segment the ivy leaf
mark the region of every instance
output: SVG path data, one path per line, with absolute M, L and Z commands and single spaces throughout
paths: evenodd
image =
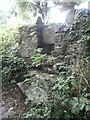
M 85 106 L 84 102 L 83 104 L 80 104 L 80 110 L 83 110 Z
M 90 105 L 86 105 L 85 108 L 86 111 L 90 111 Z
M 78 98 L 77 97 L 73 97 L 73 100 L 78 101 Z
M 86 104 L 87 102 L 87 98 L 83 97 L 80 97 L 80 102 Z
M 71 99 L 71 105 L 74 107 L 72 108 L 76 108 L 76 107 L 78 104 L 78 98 L 76 97 L 74 97 L 72 101 Z

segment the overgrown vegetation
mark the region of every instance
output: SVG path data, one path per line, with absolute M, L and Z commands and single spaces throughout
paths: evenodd
M 51 84 L 50 80 L 49 83 L 48 81 L 49 86 L 42 85 L 48 95 L 48 99 L 44 100 L 45 99 L 40 99 L 40 104 L 33 103 L 28 99 L 24 102 L 28 105 L 29 109 L 27 113 L 23 115 L 23 118 L 38 118 L 51 119 L 53 118 L 58 120 L 61 119 L 68 119 L 73 118 L 77 120 L 81 119 L 79 120 L 90 118 L 90 61 L 89 63 L 90 57 L 90 36 L 89 38 L 90 30 L 90 26 L 89 24 L 85 30 L 85 34 L 83 34 L 81 39 L 77 42 L 77 44 L 81 44 L 81 48 L 84 42 L 86 46 L 84 47 L 87 47 L 86 51 L 82 51 L 79 55 L 78 59 L 77 60 L 73 62 L 73 66 L 69 65 L 71 64 L 66 64 L 64 60 L 66 58 L 72 59 L 72 55 L 71 58 L 67 55 L 65 56 L 61 56 L 62 60 L 61 64 L 60 64 L 59 68 L 54 71 L 56 73 L 57 77 L 54 84 Z M 39 69 L 40 67 L 44 67 L 49 64 L 50 66 L 51 64 L 56 62 L 52 58 L 48 60 L 46 54 L 36 54 L 29 58 L 31 64 L 27 64 L 26 60 L 24 58 L 20 57 L 18 53 L 17 42 L 19 38 L 18 33 L 18 27 L 14 27 L 14 28 L 6 24 L 2 24 L 0 30 L 0 57 L 2 57 L 2 72 L 3 86 L 4 88 L 8 87 L 12 84 L 14 83 L 23 81 L 23 83 L 30 83 L 34 82 L 35 85 L 36 81 L 35 77 L 31 77 L 29 73 L 28 75 L 27 69 L 30 68 L 34 68 Z M 52 74 L 50 74 L 47 70 L 48 76 L 52 76 Z M 39 85 L 38 83 L 38 87 L 42 87 L 40 85 L 44 83 L 40 83 Z M 21 7 L 23 8 L 23 3 Z
M 89 56 L 85 57 L 76 61 L 74 66 L 78 66 L 73 69 L 71 66 L 71 70 L 69 65 L 62 62 L 62 64 L 57 71 L 58 75 L 56 80 L 55 81 L 54 85 L 48 86 L 44 86 L 44 88 L 46 91 L 48 95 L 48 99 L 46 100 L 40 99 L 40 104 L 38 105 L 35 103 L 30 102 L 27 98 L 26 100 L 26 103 L 30 109 L 29 110 L 26 114 L 23 115 L 23 117 L 28 118 L 42 118 L 46 119 L 46 120 L 50 118 L 59 119 L 64 119 L 64 118 L 68 119 L 72 118 L 79 119 L 86 119 L 90 117 L 90 87 L 89 82 L 90 78 L 89 73 L 89 60 L 88 62 Z M 31 57 L 30 59 L 31 63 L 28 65 L 25 60 L 25 59 L 20 57 L 16 49 L 11 49 L 16 43 L 16 36 L 18 32 L 15 30 L 7 28 L 1 28 L 4 30 L 4 34 L 3 32 L 0 33 L 1 35 L 0 41 L 3 41 L 1 42 L 2 46 L 2 50 L 0 50 L 0 55 L 2 52 L 2 68 L 3 82 L 3 86 L 6 87 L 16 82 L 23 81 L 25 82 L 23 83 L 30 83 L 34 81 L 34 83 L 36 79 L 32 78 L 30 78 L 30 74 L 27 74 L 27 68 L 37 68 L 41 66 L 45 65 L 49 62 L 50 62 L 54 61 L 52 59 L 49 61 L 45 58 L 47 58 L 47 55 L 40 54 L 36 54 Z M 63 59 L 68 57 L 68 55 L 66 56 L 62 56 Z M 84 41 L 86 41 L 87 36 L 85 39 Z M 80 42 L 77 43 L 80 44 Z M 62 67 L 62 71 L 61 69 Z
M 37 54 L 33 55 L 31 58 L 30 56 L 31 62 L 31 66 L 34 67 L 38 67 L 44 65 L 42 64 L 46 64 L 45 63 L 46 54 L 42 55 L 44 54 Z
M 11 26 L 6 24 L 2 24 L 0 30 L 0 47 L 1 45 L 0 50 L 0 57 L 2 57 L 2 72 L 3 86 L 5 87 L 9 87 L 11 83 L 14 83 L 16 79 L 17 82 L 21 80 L 23 80 L 23 76 L 25 72 L 26 73 L 25 69 L 27 68 L 27 65 L 24 59 L 19 56 L 17 46 L 17 42 L 19 38 L 18 29 L 18 28 L 16 25 L 14 28 Z
M 3 56 L 2 61 L 2 71 L 3 79 L 2 77 L 3 81 L 3 85 L 6 86 L 6 87 L 15 82 L 19 82 L 24 80 L 24 77 L 23 77 L 26 72 L 26 69 L 28 66 L 24 59 L 18 56 L 14 55 L 16 53 L 10 52 L 12 53 L 5 53 L 7 54 Z
M 10 50 L 8 49 L 16 44 L 16 41 L 18 33 L 18 29 L 17 28 L 13 28 L 12 26 L 6 24 L 2 24 L 0 28 L 0 54 L 2 54 L 8 50 Z
M 72 56 L 67 56 L 69 55 L 63 56 L 62 57 L 63 59 L 59 68 L 56 72 L 60 74 L 58 76 L 57 74 L 57 79 L 55 79 L 55 81 L 54 85 L 48 86 L 44 86 L 44 88 L 46 91 L 48 95 L 48 100 L 40 99 L 40 103 L 39 105 L 35 103 L 30 102 L 29 98 L 28 100 L 27 98 L 26 103 L 29 107 L 30 108 L 27 114 L 24 115 L 25 118 L 43 118 L 47 120 L 48 119 L 68 119 L 72 118 L 77 120 L 88 119 L 90 118 L 90 61 L 89 63 L 90 55 L 90 46 L 88 43 L 90 42 L 90 38 L 88 32 L 87 34 L 87 29 L 88 31 L 90 30 L 88 26 L 87 27 L 82 36 L 80 40 L 77 41 L 77 45 L 79 44 L 80 49 L 80 53 L 77 55 L 77 59 L 75 61 L 74 60 L 72 65 L 64 63 L 64 59 L 67 58 L 73 59 Z M 37 56 L 36 54 L 35 58 L 33 57 L 32 56 L 35 67 L 39 66 L 37 65 L 41 65 L 41 60 L 39 59 L 38 61 L 38 57 L 41 58 L 42 58 L 42 55 L 40 56 L 41 55 Z M 86 50 L 86 52 L 83 48 L 82 50 L 82 45 Z M 39 64 L 38 62 L 39 60 Z
M 84 74 L 79 72 L 78 75 L 76 72 L 72 72 L 69 70 L 65 72 L 65 68 L 67 68 L 67 66 L 62 66 L 64 67 L 64 71 L 61 72 L 58 77 L 55 81 L 56 81 L 54 85 L 50 87 L 44 87 L 48 94 L 48 100 L 46 100 L 40 99 L 40 104 L 38 105 L 35 103 L 30 102 L 27 98 L 26 103 L 28 105 L 30 109 L 26 115 L 23 117 L 28 118 L 42 118 L 46 119 L 46 120 L 50 118 L 59 119 L 68 119 L 72 118 L 79 119 L 85 119 L 89 118 L 90 114 L 89 112 L 90 110 L 90 99 L 89 101 L 90 93 L 90 87 L 86 85 L 85 86 L 85 81 L 82 81 L 85 79 L 81 78 L 82 74 Z

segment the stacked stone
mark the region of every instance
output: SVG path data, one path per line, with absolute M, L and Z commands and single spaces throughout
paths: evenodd
M 37 31 L 37 27 L 35 26 L 32 27 L 28 26 L 24 26 L 19 29 L 20 31 L 20 39 L 19 43 L 20 51 L 20 55 L 23 57 L 29 57 L 34 54 L 37 48 L 38 44 L 38 40 L 36 32 L 37 32 L 36 29 Z
M 60 32 L 62 33 L 56 33 L 55 38 L 55 42 L 54 51 L 52 51 L 52 55 L 55 56 L 63 55 L 65 52 L 67 47 L 66 46 L 65 36 L 65 32 Z
M 86 47 L 87 40 L 85 41 L 83 41 L 83 38 L 85 34 L 86 36 L 85 31 L 87 29 L 89 21 L 88 16 L 88 15 L 86 12 L 85 15 L 81 9 L 81 11 L 77 13 L 75 21 L 70 27 L 68 34 L 70 35 L 69 40 L 69 44 L 67 46 L 67 50 L 66 54 L 70 56 L 69 59 L 70 59 L 68 63 L 72 64 L 72 66 L 75 62 L 76 61 L 79 59 L 80 59 L 81 56 L 85 56 L 85 53 L 87 46 Z
M 85 28 L 87 25 L 89 18 L 88 20 L 88 15 L 87 13 L 83 14 L 83 11 L 79 11 L 81 12 L 78 12 L 76 16 L 78 16 L 75 19 L 73 24 L 68 26 L 69 25 L 65 26 L 67 25 L 62 25 L 61 27 L 54 26 L 44 26 L 44 25 L 41 20 L 40 17 L 38 19 L 36 25 L 31 27 L 31 26 L 27 25 L 29 26 L 24 26 L 20 28 L 20 34 L 21 34 L 20 36 L 21 38 L 19 42 L 20 51 L 20 55 L 23 57 L 29 57 L 33 55 L 34 53 L 38 52 L 37 48 L 41 48 L 39 49 L 40 53 L 45 53 L 49 54 L 49 53 L 54 56 L 57 56 L 66 54 L 67 48 L 68 43 L 75 41 L 77 41 L 81 39 L 82 35 L 82 32 L 83 34 Z M 56 32 L 58 28 L 60 29 L 58 30 L 60 31 Z M 54 50 L 53 48 L 54 45 Z M 41 49 L 42 48 L 44 49 Z
M 55 42 L 55 34 L 56 30 L 57 30 L 59 29 L 55 26 L 48 26 L 44 28 L 43 31 L 43 40 L 45 44 L 50 45 L 54 44 Z
M 88 12 L 90 11 L 86 10 L 80 10 L 80 12 L 79 10 L 75 16 L 75 20 L 74 18 L 73 24 L 69 25 L 70 26 L 66 25 L 67 26 L 63 25 L 59 28 L 59 30 L 55 35 L 55 42 L 54 51 L 52 51 L 52 55 L 54 56 L 65 55 L 66 52 L 66 54 L 68 53 L 72 53 L 72 51 L 68 51 L 67 48 L 68 46 L 69 48 L 71 43 L 71 46 L 73 42 L 73 49 L 74 47 L 74 42 L 76 45 L 76 42 L 82 38 L 82 34 L 84 34 L 85 30 L 86 26 L 87 28 L 87 23 L 89 23 Z M 79 51 L 75 49 L 75 54 L 76 52 L 77 51 Z

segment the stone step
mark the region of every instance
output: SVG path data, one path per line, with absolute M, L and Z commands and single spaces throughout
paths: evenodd
M 57 57 L 61 55 L 64 55 L 65 51 L 64 53 L 64 49 L 61 49 L 57 50 L 57 49 L 51 53 L 54 57 Z
M 43 89 L 39 87 L 36 87 L 32 85 L 28 86 L 28 84 L 26 83 L 20 82 L 22 83 L 18 83 L 17 85 L 23 94 L 25 94 L 26 98 L 28 98 L 28 100 L 34 103 L 39 104 L 40 103 L 40 99 L 48 99 L 48 95 L 46 91 Z
M 54 83 L 55 81 L 55 77 L 56 79 L 57 75 L 51 75 L 53 74 L 49 75 L 48 73 L 44 73 L 39 70 L 30 70 L 27 72 L 31 75 L 30 76 L 40 80 L 44 82 L 47 81 L 51 81 L 49 82 Z
M 29 73 L 31 78 L 32 79 L 34 80 L 30 81 L 30 83 L 23 82 L 17 83 L 17 85 L 21 91 L 26 97 L 27 98 L 31 101 L 37 104 L 41 103 L 40 102 L 40 99 L 48 99 L 47 88 L 48 87 L 50 86 L 48 85 L 53 85 L 55 83 L 57 76 L 55 75 L 50 75 L 46 73 L 42 73 L 41 71 L 37 70 L 31 70 L 27 73 Z
M 56 42 L 54 43 L 60 43 L 64 41 L 60 39 L 59 39 L 54 41 Z

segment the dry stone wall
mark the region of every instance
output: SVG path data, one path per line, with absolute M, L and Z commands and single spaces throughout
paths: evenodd
M 79 12 L 75 15 L 78 16 L 73 18 L 75 18 L 72 24 L 70 25 L 65 24 L 60 26 L 61 25 L 55 26 L 44 26 L 39 17 L 38 21 L 35 26 L 29 26 L 29 25 L 21 27 L 20 30 L 20 35 L 21 37 L 19 42 L 20 54 L 23 57 L 29 57 L 38 52 L 39 51 L 41 53 L 47 53 L 53 55 L 51 56 L 56 56 L 63 55 L 74 52 L 78 51 L 78 49 L 74 48 L 74 46 L 79 46 L 73 44 L 77 44 L 77 41 L 81 39 L 82 38 L 82 34 L 84 34 L 85 26 L 86 28 L 88 21 L 89 23 L 88 15 L 88 11 L 83 10 L 81 11 L 77 11 Z M 73 45 L 73 47 L 71 50 L 72 43 Z M 75 49 L 75 51 L 73 50 Z
M 34 26 L 28 26 L 30 25 L 24 26 L 19 28 L 20 34 L 20 41 L 18 41 L 19 45 L 19 52 L 22 57 L 29 57 L 38 52 L 43 53 L 44 53 L 51 54 L 49 53 L 53 50 L 53 46 L 55 43 L 55 38 L 54 40 L 56 28 L 58 30 L 56 26 L 51 27 L 45 26 L 42 24 L 37 24 Z M 39 48 L 44 48 L 40 50 Z
M 43 39 L 44 43 L 48 45 L 55 44 L 55 32 L 59 29 L 58 26 L 48 26 L 44 28 L 43 31 Z
M 24 26 L 19 29 L 20 31 L 20 38 L 19 45 L 20 51 L 19 51 L 21 56 L 24 57 L 29 57 L 34 54 L 36 49 L 37 49 L 38 45 L 38 38 L 36 32 L 37 29 L 36 26 L 31 27 L 29 26 Z

